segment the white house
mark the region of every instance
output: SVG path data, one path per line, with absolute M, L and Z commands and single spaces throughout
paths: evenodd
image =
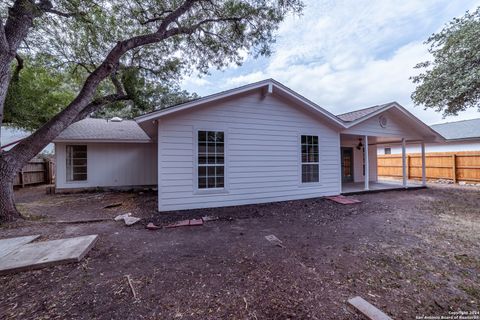
M 104 187 L 158 186 L 158 210 L 162 211 L 227 206 L 319 197 L 338 194 L 353 186 L 358 189 L 369 190 L 377 186 L 376 161 L 378 144 L 402 142 L 405 148 L 407 144 L 421 144 L 443 141 L 443 137 L 424 124 L 396 102 L 377 106 L 336 116 L 276 81 L 269 79 L 140 116 L 133 121 L 109 121 L 98 119 L 85 119 L 68 127 L 55 141 L 57 164 L 57 190 L 63 190 Z M 402 186 L 407 187 L 406 174 Z
M 426 143 L 426 152 L 450 152 L 473 151 L 480 151 L 480 118 L 477 119 L 465 120 L 432 125 L 431 128 L 441 134 L 446 140 L 445 142 L 437 143 Z M 401 154 L 401 146 L 397 144 L 388 144 L 378 148 L 378 154 L 382 155 L 387 154 Z M 416 145 L 407 146 L 407 153 L 420 153 L 420 148 Z

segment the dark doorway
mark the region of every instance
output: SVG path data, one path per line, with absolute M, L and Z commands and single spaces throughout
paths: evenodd
M 353 182 L 353 148 L 351 147 L 341 147 L 341 166 L 342 182 Z

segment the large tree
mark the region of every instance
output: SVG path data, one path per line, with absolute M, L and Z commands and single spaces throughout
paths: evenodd
M 417 86 L 411 97 L 417 105 L 423 105 L 427 108 L 432 108 L 439 112 L 443 112 L 443 116 L 456 115 L 460 112 L 472 107 L 480 109 L 480 7 L 474 12 L 468 12 L 462 17 L 453 19 L 439 32 L 432 35 L 426 42 L 430 46 L 429 51 L 432 56 L 433 60 L 420 63 L 415 67 L 424 71 L 417 76 L 412 77 L 413 81 Z
M 68 126 L 106 105 L 131 98 L 119 79 L 133 67 L 146 73 L 153 79 L 175 82 L 186 72 L 194 70 L 204 74 L 212 67 L 221 68 L 233 63 L 241 64 L 245 51 L 258 55 L 267 55 L 274 40 L 274 33 L 280 23 L 289 12 L 299 13 L 302 8 L 301 0 L 134 0 L 130 1 L 114 0 L 8 0 L 0 3 L 0 125 L 3 121 L 4 103 L 12 76 L 12 66 L 24 52 L 47 55 L 51 61 L 51 68 L 78 67 L 85 71 L 85 80 L 75 96 L 66 107 L 30 136 L 8 151 L 0 151 L 0 221 L 8 221 L 20 217 L 13 200 L 13 180 L 17 171 Z
M 75 96 L 84 81 L 85 71 L 74 67 L 51 68 L 51 60 L 47 57 L 38 56 L 34 57 L 28 56 L 22 59 L 14 69 L 4 106 L 4 115 L 3 124 L 11 127 L 20 128 L 31 132 L 39 128 L 64 108 Z M 170 81 L 163 81 L 149 76 L 144 70 L 133 67 L 116 72 L 121 74 L 119 82 L 130 100 L 115 102 L 95 111 L 91 117 L 110 118 L 117 116 L 128 119 L 132 119 L 144 113 L 194 99 L 198 96 L 181 89 L 177 83 Z M 105 83 L 97 89 L 97 95 L 105 94 L 114 89 L 112 83 Z

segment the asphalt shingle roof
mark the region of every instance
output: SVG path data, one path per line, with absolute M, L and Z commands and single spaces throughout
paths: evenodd
M 338 118 L 345 122 L 352 122 L 367 116 L 372 113 L 389 105 L 393 103 L 388 103 L 386 104 L 378 105 L 362 109 L 356 110 L 342 114 L 337 115 Z
M 131 141 L 149 141 L 151 140 L 144 130 L 133 120 L 124 120 L 119 122 L 103 119 L 87 118 L 74 123 L 67 128 L 54 140 L 108 140 Z
M 431 128 L 436 131 L 449 140 L 454 139 L 480 138 L 480 118 L 477 119 L 467 120 L 432 125 Z

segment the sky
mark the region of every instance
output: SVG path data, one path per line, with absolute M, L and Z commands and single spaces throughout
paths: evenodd
M 430 109 L 425 111 L 422 106 L 414 106 L 410 97 L 415 87 L 409 78 L 419 72 L 414 66 L 418 63 L 429 59 L 428 46 L 423 43 L 431 34 L 440 30 L 450 20 L 480 6 L 480 0 L 345 0 L 305 0 L 305 8 L 302 16 L 289 16 L 280 26 L 271 56 L 256 59 L 248 56 L 241 67 L 233 66 L 221 71 L 212 70 L 210 75 L 200 78 L 194 75 L 185 79 L 182 84 L 183 88 L 203 96 L 268 78 L 272 78 L 282 83 L 335 114 L 394 101 L 398 102 L 427 124 L 432 124 L 476 118 L 480 118 L 480 112 L 473 109 L 443 119 L 442 114 Z

